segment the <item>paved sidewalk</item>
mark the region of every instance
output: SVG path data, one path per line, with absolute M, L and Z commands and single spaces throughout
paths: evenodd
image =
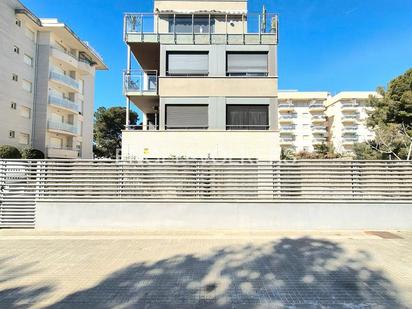
M 346 232 L 321 233 L 317 232 L 258 232 L 252 233 L 231 231 L 221 232 L 149 232 L 61 233 L 42 233 L 31 231 L 0 231 L 0 308 L 214 308 L 412 308 L 412 232 L 391 231 L 386 233 Z

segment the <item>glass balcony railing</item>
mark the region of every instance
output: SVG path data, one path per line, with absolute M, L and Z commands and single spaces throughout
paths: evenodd
M 79 134 L 79 130 L 78 129 L 75 125 L 63 122 L 53 121 L 54 120 L 49 120 L 48 123 L 48 128 L 54 130 L 63 131 L 68 132 L 74 134 Z
M 52 70 L 50 73 L 50 79 L 58 81 L 78 90 L 79 90 L 79 83 L 74 79 L 69 76 L 62 74 Z
M 149 71 L 139 70 L 134 70 L 130 71 L 124 71 L 124 92 L 153 93 L 157 93 L 158 85 L 158 76 L 157 71 L 153 70 Z
M 76 103 L 67 99 L 62 98 L 52 95 L 50 95 L 49 98 L 49 104 L 51 104 L 59 106 L 73 111 L 80 112 L 80 106 Z
M 213 41 L 213 37 L 219 35 L 231 36 L 236 35 L 243 35 L 244 37 L 253 34 L 262 36 L 269 35 L 277 41 L 278 18 L 276 14 L 267 12 L 263 13 L 228 13 L 213 11 L 208 12 L 182 13 L 171 11 L 166 12 L 146 13 L 127 13 L 124 17 L 124 37 L 127 41 L 129 35 L 140 35 L 140 39 L 144 40 L 146 35 L 155 34 L 159 40 L 165 35 L 173 35 L 174 37 L 182 35 L 189 35 L 195 37 L 199 35 L 208 35 L 210 41 Z

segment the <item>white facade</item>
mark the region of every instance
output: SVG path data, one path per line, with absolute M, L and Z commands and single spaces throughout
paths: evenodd
M 313 151 L 315 146 L 323 143 L 327 143 L 327 130 L 324 104 L 329 96 L 329 92 L 309 92 L 287 91 L 280 91 L 278 95 L 278 102 L 280 141 L 281 149 L 290 149 L 296 152 L 303 151 Z
M 47 157 L 56 158 L 92 158 L 93 121 L 94 99 L 94 84 L 95 70 L 107 69 L 101 58 L 84 42 L 79 39 L 66 25 L 59 22 L 55 19 L 39 19 L 35 16 L 17 0 L 5 0 L 0 3 L 0 131 L 0 144 L 12 145 L 20 148 L 33 147 L 44 152 Z
M 328 99 L 325 104 L 326 108 L 326 115 L 328 118 L 328 124 L 330 135 L 330 140 L 334 146 L 336 151 L 340 153 L 351 153 L 353 150 L 353 144 L 367 141 L 374 138 L 374 133 L 366 125 L 368 107 L 366 105 L 370 96 L 380 96 L 375 92 L 362 91 L 364 92 L 342 92 Z

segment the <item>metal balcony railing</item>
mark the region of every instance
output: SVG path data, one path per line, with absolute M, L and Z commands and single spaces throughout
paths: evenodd
M 52 70 L 50 73 L 50 79 L 58 81 L 70 86 L 70 87 L 74 88 L 78 90 L 80 89 L 79 83 L 74 79 L 69 76 L 62 74 Z
M 48 128 L 51 129 L 68 132 L 75 134 L 79 134 L 79 130 L 78 129 L 75 125 L 63 122 L 53 121 L 54 120 L 49 120 L 48 123 Z
M 194 37 L 198 35 L 208 35 L 211 42 L 212 36 L 219 35 L 241 35 L 244 37 L 252 34 L 261 36 L 268 35 L 275 35 L 277 38 L 278 26 L 278 18 L 277 14 L 271 13 L 235 13 L 231 14 L 223 12 L 214 11 L 212 12 L 196 12 L 190 13 L 168 12 L 144 13 L 126 13 L 124 16 L 124 37 L 126 41 L 129 34 L 139 34 L 143 40 L 145 34 L 155 34 L 159 38 L 163 35 L 190 35 Z
M 130 71 L 125 71 L 123 77 L 124 92 L 134 92 L 145 93 L 143 92 L 157 93 L 158 89 L 158 72 L 155 70 L 132 70 Z
M 49 104 L 51 104 L 66 108 L 67 109 L 78 112 L 82 112 L 81 111 L 79 104 L 76 103 L 67 99 L 61 98 L 56 96 L 50 95 L 49 98 Z

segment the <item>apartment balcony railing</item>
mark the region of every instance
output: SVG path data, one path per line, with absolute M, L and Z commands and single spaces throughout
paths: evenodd
M 312 140 L 312 144 L 319 145 L 317 144 L 322 144 L 326 143 L 326 138 L 313 138 Z
M 228 13 L 215 11 L 211 12 L 203 12 L 183 13 L 168 11 L 167 12 L 145 13 L 127 13 L 124 17 L 124 38 L 126 41 L 141 42 L 159 42 L 167 44 L 180 43 L 221 44 L 229 43 L 240 44 L 277 44 L 278 22 L 278 18 L 276 14 L 272 13 Z
M 281 137 L 280 140 L 281 143 L 293 143 L 295 140 L 295 138 L 293 137 Z
M 313 132 L 315 132 L 326 133 L 327 131 L 326 127 L 322 126 L 312 126 L 311 128 Z
M 79 134 L 79 129 L 75 125 L 63 122 L 61 122 L 49 120 L 48 123 L 48 129 L 62 131 L 74 134 L 76 135 Z
M 81 112 L 81 110 L 79 104 L 76 103 L 67 99 L 61 98 L 56 96 L 50 95 L 49 98 L 49 104 L 50 104 L 62 107 L 69 110 L 77 112 Z
M 79 157 L 79 150 L 73 147 L 47 147 L 47 156 L 53 158 L 65 158 L 74 159 Z
M 359 104 L 357 103 L 351 103 L 347 102 L 349 103 L 342 103 L 341 108 L 354 108 L 359 107 Z
M 158 75 L 156 70 L 133 70 L 131 71 L 125 71 L 123 77 L 124 92 L 127 93 L 133 92 L 138 93 L 143 95 L 144 93 L 157 94 L 158 88 Z
M 285 120 L 292 119 L 296 119 L 297 117 L 298 116 L 294 114 L 292 115 L 281 115 L 280 114 L 279 119 L 287 119 Z
M 346 126 L 342 128 L 342 132 L 345 133 L 356 133 L 358 129 L 358 127 L 356 126 Z
M 79 90 L 80 88 L 79 83 L 74 79 L 69 76 L 62 74 L 52 70 L 50 73 L 50 79 L 55 80 L 62 83 L 67 85 L 71 87 L 72 88 Z
M 294 126 L 281 126 L 280 129 L 280 131 L 293 131 L 297 128 Z
M 322 115 L 313 115 L 312 117 L 312 121 L 326 121 L 326 116 Z
M 344 137 L 343 136 L 342 141 L 345 145 L 346 144 L 350 143 L 348 144 L 354 143 L 359 141 L 359 137 L 358 136 L 355 136 L 351 137 Z
M 323 104 L 324 103 L 322 103 L 316 102 L 318 103 L 313 103 L 309 104 L 309 109 L 312 110 L 324 110 L 325 108 Z
M 280 108 L 294 108 L 294 105 L 291 103 L 281 103 L 277 106 Z
M 342 118 L 343 121 L 355 121 L 359 119 L 359 115 L 357 114 L 353 114 L 349 115 L 343 115 Z

